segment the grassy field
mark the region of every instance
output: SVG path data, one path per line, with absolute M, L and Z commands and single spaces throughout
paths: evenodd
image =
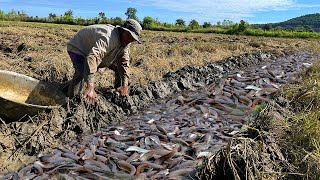
M 217 61 L 230 56 L 253 52 L 259 50 L 268 51 L 272 51 L 280 54 L 301 49 L 313 47 L 318 43 L 316 40 L 260 37 L 195 33 L 164 32 L 156 31 L 143 31 L 142 38 L 144 44 L 133 44 L 131 51 L 131 66 L 130 70 L 131 84 L 146 84 L 147 82 L 160 79 L 166 72 L 174 71 L 186 65 L 204 65 L 209 62 Z M 73 70 L 71 62 L 66 51 L 66 44 L 71 37 L 82 27 L 80 26 L 37 23 L 0 21 L 0 26 L 0 68 L 21 73 L 43 80 L 47 80 L 53 82 L 63 83 L 72 78 Z M 97 73 L 98 82 L 100 87 L 107 87 L 112 86 L 113 76 L 111 70 Z M 17 50 L 21 43 L 24 48 L 21 52 Z
M 280 139 L 282 139 L 283 148 L 286 150 L 293 164 L 298 168 L 297 171 L 305 175 L 306 179 L 320 179 L 320 120 L 319 122 L 320 114 L 320 91 L 319 93 L 320 85 L 320 62 L 318 61 L 309 69 L 302 73 L 297 83 L 288 85 L 280 95 L 288 99 L 290 109 L 292 114 L 276 129 L 281 128 L 284 133 Z M 320 52 L 319 48 L 317 52 Z

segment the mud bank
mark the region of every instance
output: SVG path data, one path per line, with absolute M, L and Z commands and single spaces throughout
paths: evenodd
M 74 134 L 81 134 L 84 132 L 91 132 L 112 122 L 119 122 L 125 120 L 127 115 L 137 112 L 138 110 L 148 106 L 151 103 L 158 99 L 162 99 L 184 91 L 193 91 L 203 89 L 208 85 L 218 81 L 222 77 L 228 73 L 244 68 L 256 65 L 260 63 L 275 60 L 276 56 L 270 53 L 262 52 L 258 52 L 253 54 L 246 54 L 239 56 L 231 57 L 216 63 L 211 63 L 206 66 L 201 67 L 195 66 L 187 66 L 175 72 L 171 72 L 165 75 L 162 80 L 148 83 L 150 84 L 145 87 L 141 87 L 132 85 L 130 88 L 129 96 L 124 98 L 114 91 L 102 91 L 98 99 L 96 106 L 87 105 L 80 98 L 76 98 L 70 101 L 68 106 L 60 111 L 61 118 L 58 123 L 62 130 L 61 134 L 65 135 L 65 130 L 72 130 L 68 133 Z M 69 134 L 65 137 L 68 138 Z
M 228 73 L 235 70 L 255 65 L 264 62 L 275 60 L 276 56 L 270 53 L 264 52 L 257 52 L 253 54 L 245 54 L 240 56 L 230 57 L 224 60 L 214 63 L 209 63 L 208 65 L 200 67 L 198 66 L 187 66 L 175 72 L 171 72 L 166 74 L 161 81 L 157 81 L 149 83 L 148 87 L 140 87 L 132 86 L 129 93 L 130 97 L 126 99 L 122 99 L 117 93 L 109 92 L 103 93 L 106 99 L 118 106 L 126 113 L 132 113 L 137 111 L 137 109 L 141 108 L 147 105 L 154 100 L 167 97 L 173 94 L 188 90 L 194 91 L 206 87 L 206 86 L 215 82 Z

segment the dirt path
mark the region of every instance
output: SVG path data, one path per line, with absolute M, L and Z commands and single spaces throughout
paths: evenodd
M 145 109 L 127 117 L 125 122 L 111 124 L 90 135 L 84 136 L 65 145 L 57 148 L 50 154 L 42 155 L 33 162 L 16 173 L 11 173 L 5 177 L 26 177 L 30 178 L 39 176 L 43 178 L 62 178 L 113 179 L 127 179 L 131 178 L 140 179 L 173 179 L 192 178 L 194 169 L 201 159 L 217 151 L 226 144 L 227 140 L 241 131 L 241 127 L 251 116 L 260 111 L 264 104 L 272 99 L 272 94 L 290 80 L 294 80 L 294 74 L 312 65 L 313 58 L 304 52 L 288 56 L 275 59 L 270 58 L 256 66 L 242 70 L 235 70 L 220 78 L 221 72 L 217 78 L 221 79 L 200 92 L 187 92 L 161 100 Z M 180 77 L 177 87 L 182 90 L 200 86 L 207 83 L 202 81 L 194 83 L 191 75 L 186 73 Z M 132 99 L 123 111 L 135 112 L 139 105 Z M 155 96 L 161 97 L 173 91 L 158 87 L 158 94 L 151 92 Z M 216 64 L 215 69 L 225 71 L 229 66 Z M 117 104 L 123 103 L 117 101 L 117 97 L 111 94 L 108 99 Z M 215 75 L 211 74 L 201 76 L 205 81 Z M 167 74 L 167 79 L 178 78 L 176 74 Z M 180 79 L 184 76 L 185 81 Z M 191 74 L 197 71 L 190 71 Z

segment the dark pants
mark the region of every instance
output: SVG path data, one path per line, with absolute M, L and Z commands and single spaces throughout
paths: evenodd
M 117 69 L 116 65 L 113 64 L 109 66 L 109 69 L 113 70 L 115 74 L 114 87 L 116 89 L 121 86 L 121 80 L 120 75 Z
M 87 62 L 83 56 L 77 54 L 72 52 L 68 52 L 73 64 L 73 66 L 75 70 L 73 78 L 69 84 L 67 96 L 71 98 L 83 92 L 84 90 L 85 80 L 86 80 L 89 73 L 89 68 Z M 117 65 L 110 65 L 109 68 L 114 71 L 115 75 L 114 87 L 115 89 L 121 86 L 121 79 L 116 66 Z
M 89 73 L 89 70 L 87 62 L 86 62 L 84 57 L 75 53 L 71 52 L 68 52 L 73 64 L 73 66 L 75 70 L 73 78 L 70 83 L 68 88 L 68 92 L 67 95 L 71 98 L 81 93 L 84 89 L 85 80 L 87 77 Z

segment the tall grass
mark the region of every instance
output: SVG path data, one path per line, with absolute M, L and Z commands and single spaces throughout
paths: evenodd
M 269 31 L 258 29 L 256 29 L 250 28 L 243 32 L 244 35 L 257 36 L 273 37 L 277 37 L 294 38 L 310 38 L 319 39 L 320 37 L 320 33 L 314 32 L 297 32 L 293 31 L 277 30 L 273 30 Z
M 299 168 L 298 171 L 305 174 L 306 179 L 320 179 L 320 62 L 317 62 L 302 75 L 297 84 L 292 84 L 285 88 L 284 93 L 290 101 L 290 105 L 292 106 L 295 113 L 292 117 L 288 119 L 287 124 L 290 126 L 287 130 L 287 137 L 284 137 L 284 146 L 287 153 L 292 164 Z M 319 45 L 317 50 L 320 50 Z M 295 176 L 290 178 L 296 178 Z
M 204 28 L 186 31 L 186 32 L 203 33 L 210 33 L 227 34 L 232 35 L 236 34 L 252 36 L 274 37 L 293 38 L 305 38 L 303 39 L 309 38 L 316 39 L 320 39 L 320 33 L 316 32 L 298 32 L 294 31 L 278 30 L 268 30 L 270 31 L 260 29 L 248 28 L 243 31 L 238 31 L 237 28 L 231 27 L 217 27 L 213 28 Z

